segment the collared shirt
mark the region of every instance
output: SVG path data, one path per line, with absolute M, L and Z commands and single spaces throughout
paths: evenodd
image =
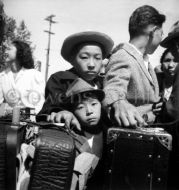
M 0 74 L 0 104 L 5 103 L 6 103 L 12 108 L 15 106 L 26 107 L 35 108 L 35 112 L 38 113 L 40 110 L 44 102 L 44 96 L 45 82 L 40 72 L 34 69 L 28 69 L 22 68 L 17 74 L 15 78 L 13 72 L 9 69 L 8 69 L 4 71 Z
M 148 68 L 149 58 L 147 54 L 145 55 L 142 54 L 137 48 L 137 47 L 130 43 L 127 43 L 134 48 L 138 53 L 141 57 L 142 55 L 142 57 L 144 61 L 144 63 L 148 71 Z
M 141 57 L 142 55 L 143 61 L 144 59 L 144 64 L 148 72 L 149 72 L 149 57 L 147 54 L 143 55 L 137 48 L 137 47 L 130 43 L 127 43 L 134 48 L 138 53 Z M 149 74 L 149 76 L 151 76 L 150 73 Z

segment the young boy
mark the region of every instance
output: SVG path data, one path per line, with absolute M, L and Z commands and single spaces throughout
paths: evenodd
M 79 183 L 79 189 L 84 189 L 85 186 L 89 177 L 93 172 L 97 165 L 100 158 L 101 158 L 103 146 L 103 129 L 104 125 L 102 123 L 101 102 L 105 96 L 103 91 L 96 88 L 80 78 L 77 78 L 69 87 L 66 93 L 66 109 L 70 111 L 75 115 L 79 122 L 81 126 L 81 131 L 76 131 L 76 135 L 77 134 L 75 143 L 78 150 L 77 155 L 75 162 L 74 171 L 72 182 L 71 189 L 76 189 Z
M 79 124 L 75 117 L 68 111 L 64 109 L 63 104 L 63 100 L 65 96 L 66 91 L 71 83 L 78 77 L 82 78 L 90 84 L 96 85 L 101 88 L 99 75 L 103 59 L 107 57 L 111 51 L 114 43 L 112 39 L 106 34 L 94 31 L 88 31 L 86 32 L 81 32 L 73 34 L 67 37 L 64 41 L 61 50 L 61 54 L 63 58 L 67 61 L 73 66 L 70 70 L 57 72 L 50 77 L 46 85 L 45 96 L 46 100 L 42 109 L 39 114 L 49 114 L 48 121 L 56 122 L 60 122 L 65 121 L 66 126 L 75 125 L 78 129 Z

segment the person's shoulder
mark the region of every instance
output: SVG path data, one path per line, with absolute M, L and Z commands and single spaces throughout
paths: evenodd
M 50 77 L 50 79 L 60 79 L 58 80 L 63 79 L 75 79 L 77 76 L 71 69 L 69 70 L 63 71 L 59 71 L 55 73 L 53 73 Z
M 5 75 L 5 71 L 1 71 L 3 72 L 0 72 L 0 77 L 3 77 Z
M 36 76 L 42 76 L 42 73 L 39 71 L 33 68 L 31 69 L 23 69 L 23 70 L 27 75 Z
M 128 44 L 129 43 L 122 43 L 118 45 L 113 49 L 111 57 L 117 57 L 122 55 L 129 54 L 126 52 L 128 52 L 130 48 Z
M 26 77 L 33 81 L 36 81 L 38 83 L 45 83 L 45 80 L 42 73 L 39 71 L 35 69 L 24 69 L 23 72 L 24 72 Z
M 127 46 L 130 46 L 126 43 L 121 43 L 123 44 L 119 44 L 115 51 L 113 51 L 113 52 L 110 58 L 109 57 L 109 62 L 108 66 L 114 63 L 123 62 L 125 62 L 125 60 L 128 60 L 130 56 L 129 55 L 128 51 L 129 47 Z
M 13 72 L 8 68 L 6 69 L 1 72 L 0 73 L 0 78 L 2 78 L 8 76 L 9 72 Z

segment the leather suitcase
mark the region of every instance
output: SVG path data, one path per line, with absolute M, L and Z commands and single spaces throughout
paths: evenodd
M 31 190 L 68 190 L 70 189 L 73 171 L 75 157 L 75 153 L 74 140 L 70 135 L 65 132 L 58 129 L 52 128 L 46 126 L 46 128 L 40 128 L 39 131 L 38 136 L 35 141 L 35 154 L 32 168 L 30 181 L 29 188 Z
M 113 128 L 108 129 L 107 136 L 107 152 L 106 173 L 106 178 L 105 182 L 104 189 L 109 190 L 163 190 L 167 189 L 168 171 L 169 154 L 170 154 L 172 146 L 172 136 L 161 128 L 145 128 L 137 129 L 117 128 L 113 127 Z
M 25 125 L 24 123 L 20 124 L 14 124 L 9 120 L 5 120 L 1 119 L 0 122 L 0 190 L 14 190 L 16 189 L 17 175 L 18 175 L 17 171 L 17 167 L 18 165 L 16 157 L 19 152 L 21 144 L 24 138 Z

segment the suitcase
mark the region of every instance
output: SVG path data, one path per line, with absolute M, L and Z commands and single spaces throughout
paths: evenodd
M 17 161 L 16 157 L 19 152 L 22 141 L 23 143 L 25 127 L 25 123 L 17 124 L 12 123 L 11 120 L 0 120 L 0 190 L 14 190 L 16 189 L 17 175 L 18 177 L 17 168 Z
M 113 127 L 108 129 L 107 136 L 107 161 L 105 166 L 106 168 L 106 178 L 105 182 L 104 189 L 109 190 L 164 190 L 167 188 L 168 170 L 169 155 L 172 147 L 172 136 L 161 128 L 140 128 L 136 129 L 118 128 Z
M 46 125 L 46 126 L 46 128 L 44 124 L 43 128 L 39 128 L 38 136 L 35 141 L 35 154 L 33 164 L 31 171 L 31 175 L 29 187 L 30 190 L 68 190 L 70 189 L 73 171 L 75 157 L 75 153 L 74 140 L 70 135 L 63 131 Z

